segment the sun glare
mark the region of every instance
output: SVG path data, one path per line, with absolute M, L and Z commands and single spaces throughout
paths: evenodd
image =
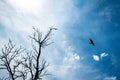
M 45 0 L 9 0 L 9 1 L 12 5 L 13 6 L 17 9 L 30 12 L 34 11 L 38 11 L 38 10 L 42 9 L 42 8 L 44 4 Z

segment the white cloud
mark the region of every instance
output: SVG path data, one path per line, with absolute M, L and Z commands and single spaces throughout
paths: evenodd
M 108 7 L 106 7 L 102 10 L 104 11 L 99 12 L 100 17 L 101 16 L 103 16 L 107 19 L 105 20 L 111 21 L 112 17 L 112 10 L 113 12 L 112 8 Z
M 77 64 L 77 60 L 78 62 L 80 60 L 80 56 L 74 53 L 67 53 L 67 56 L 65 56 L 63 61 L 63 65 L 68 66 L 70 67 L 68 68 L 72 68 L 75 69 L 79 67 L 79 64 Z
M 100 60 L 98 55 L 94 55 L 92 56 L 95 61 L 99 61 Z
M 117 80 L 117 77 L 105 77 L 104 80 Z
M 64 65 L 68 65 L 72 67 L 77 67 L 78 63 L 77 65 L 77 61 L 81 60 L 80 59 L 80 56 L 76 53 L 74 52 L 75 50 L 67 41 L 66 37 L 64 35 L 63 45 L 61 47 L 63 48 L 65 55 L 63 62 Z
M 75 59 L 78 60 L 80 60 L 80 55 L 79 57 L 76 53 L 75 55 Z
M 52 52 L 51 50 L 52 56 L 48 51 L 47 53 L 48 55 L 46 57 L 50 63 L 50 66 L 48 68 L 48 72 L 49 72 L 54 76 L 52 77 L 56 77 L 54 78 L 58 80 L 63 80 L 70 79 L 68 80 L 72 79 L 73 80 L 73 79 L 77 80 L 75 76 L 76 72 L 75 74 L 75 70 L 76 70 L 80 67 L 79 60 L 80 62 L 80 57 L 77 53 L 73 52 L 76 50 L 68 43 L 67 37 L 63 34 L 61 34 L 61 38 L 59 43 L 59 39 L 58 42 L 55 48 L 53 48 Z M 65 75 L 69 75 L 69 79 L 67 76 Z
M 101 53 L 100 56 L 101 59 L 107 56 L 108 56 L 108 54 L 104 52 L 105 53 Z
M 99 61 L 100 59 L 103 60 L 101 59 L 108 56 L 108 54 L 104 52 L 104 53 L 99 54 L 101 55 L 92 55 L 92 57 L 95 61 Z

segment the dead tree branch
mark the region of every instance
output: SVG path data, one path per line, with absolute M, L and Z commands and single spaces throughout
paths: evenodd
M 21 53 L 25 50 L 21 47 L 17 48 L 16 49 L 16 45 L 12 43 L 12 42 L 10 39 L 7 45 L 4 45 L 4 48 L 2 48 L 2 54 L 0 55 L 0 59 L 2 63 L 0 65 L 0 71 L 2 69 L 6 69 L 9 74 L 9 78 L 13 80 L 15 80 L 16 77 L 15 77 L 17 74 L 17 69 L 21 63 L 20 62 L 16 63 L 15 62 L 15 61 L 18 57 L 20 54 Z
M 5 70 L 3 69 L 7 70 L 8 74 L 9 74 L 8 78 L 3 78 L 6 80 L 8 79 L 13 80 L 21 79 L 24 80 L 41 80 L 43 77 L 44 76 L 48 75 L 46 69 L 47 68 L 49 64 L 48 63 L 44 58 L 43 61 L 41 57 L 42 49 L 44 48 L 54 42 L 50 42 L 51 36 L 53 30 L 58 30 L 55 28 L 50 28 L 48 32 L 44 35 L 39 30 L 35 28 L 33 28 L 34 30 L 34 32 L 32 36 L 30 36 L 32 46 L 32 50 L 33 51 L 29 52 L 26 51 L 26 54 L 21 56 L 20 58 L 20 54 L 24 52 L 25 52 L 25 49 L 24 49 L 20 46 L 18 49 L 15 44 L 14 45 L 10 39 L 7 45 L 4 45 L 4 48 L 2 48 L 2 54 L 0 55 L 0 59 L 2 63 L 0 65 L 0 70 Z
M 42 52 L 42 48 L 44 48 L 44 47 L 49 45 L 50 44 L 54 42 L 50 42 L 48 41 L 52 38 L 51 37 L 52 30 L 56 30 L 56 28 L 50 28 L 48 32 L 47 31 L 46 35 L 43 36 L 43 35 L 38 29 L 34 28 L 33 27 L 34 31 L 34 32 L 32 36 L 30 36 L 32 46 L 33 50 L 31 53 L 27 53 L 27 58 L 24 58 L 27 60 L 23 63 L 22 63 L 24 67 L 28 69 L 29 71 L 30 76 L 31 74 L 31 78 L 29 79 L 34 80 L 41 80 L 43 76 L 47 75 L 46 71 L 45 71 L 48 65 L 48 62 L 45 60 L 42 61 L 42 64 L 40 64 L 40 61 L 41 57 L 40 57 Z

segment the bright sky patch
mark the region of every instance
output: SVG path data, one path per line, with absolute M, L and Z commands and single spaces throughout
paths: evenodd
M 12 4 L 11 5 L 15 7 L 16 9 L 30 12 L 34 11 L 38 11 L 38 10 L 42 9 L 42 8 L 44 4 L 45 0 L 10 0 L 8 1 Z

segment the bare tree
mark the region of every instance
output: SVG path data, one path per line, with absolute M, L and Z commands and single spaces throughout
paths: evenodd
M 42 48 L 43 48 L 49 45 L 54 42 L 49 42 L 49 41 L 51 37 L 52 30 L 56 30 L 56 28 L 50 28 L 48 32 L 44 35 L 39 30 L 35 28 L 33 28 L 34 30 L 34 32 L 32 36 L 30 36 L 32 46 L 33 50 L 29 52 L 26 51 L 26 56 L 23 56 L 19 59 L 15 59 L 18 58 L 19 54 L 23 52 L 24 50 L 24 49 L 20 47 L 21 48 L 15 48 L 15 47 L 14 43 L 13 45 L 10 39 L 8 45 L 5 45 L 3 49 L 2 50 L 2 55 L 0 55 L 0 58 L 3 63 L 1 64 L 0 69 L 6 69 L 9 74 L 8 80 L 9 79 L 15 80 L 19 78 L 20 78 L 24 80 L 42 80 L 43 76 L 44 76 L 48 75 L 46 69 L 48 65 L 48 63 L 45 59 L 41 59 Z M 12 61 L 16 63 L 13 65 L 12 66 Z
M 2 48 L 2 54 L 0 56 L 1 61 L 0 68 L 1 69 L 6 69 L 9 75 L 8 77 L 4 78 L 5 79 L 10 79 L 14 80 L 22 76 L 21 74 L 17 74 L 19 73 L 18 68 L 19 67 L 21 63 L 18 61 L 19 57 L 18 57 L 20 54 L 21 53 L 25 50 L 21 47 L 17 48 L 16 49 L 16 45 L 12 43 L 12 42 L 10 39 L 7 45 L 4 45 L 4 48 Z

